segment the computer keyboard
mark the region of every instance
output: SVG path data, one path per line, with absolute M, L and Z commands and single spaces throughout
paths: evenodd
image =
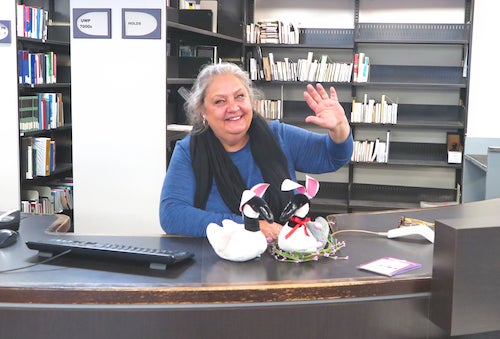
M 27 241 L 26 244 L 28 248 L 39 251 L 39 255 L 46 256 L 52 256 L 70 250 L 67 255 L 76 255 L 97 257 L 137 262 L 148 263 L 151 269 L 165 269 L 170 265 L 192 258 L 194 254 L 188 251 L 178 250 L 165 250 L 153 248 L 145 248 L 122 244 L 102 243 L 98 242 L 59 238 L 52 238 L 36 241 Z

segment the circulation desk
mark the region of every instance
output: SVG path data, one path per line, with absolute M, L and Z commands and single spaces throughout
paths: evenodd
M 158 248 L 177 248 L 192 251 L 195 259 L 159 271 L 142 265 L 95 259 L 64 257 L 28 269 L 0 274 L 0 338 L 138 338 L 142 339 L 161 338 L 396 338 L 445 338 L 448 334 L 429 320 L 434 245 L 422 238 L 411 237 L 396 240 L 360 233 L 342 233 L 337 236 L 347 244 L 339 253 L 349 259 L 322 259 L 317 262 L 295 263 L 278 262 L 266 252 L 258 259 L 242 263 L 230 262 L 218 258 L 205 238 L 157 236 L 95 236 L 47 232 L 56 217 L 22 214 L 20 240 L 13 246 L 0 250 L 0 268 L 4 270 L 40 262 L 38 253 L 26 247 L 25 242 L 54 236 Z M 439 208 L 329 216 L 339 229 L 362 229 L 380 232 L 396 227 L 401 217 L 406 216 L 431 221 L 442 218 L 461 218 L 499 214 L 500 199 Z M 391 256 L 421 263 L 422 268 L 392 277 L 387 277 L 356 269 L 357 265 L 385 256 Z M 480 334 L 474 337 L 488 337 Z

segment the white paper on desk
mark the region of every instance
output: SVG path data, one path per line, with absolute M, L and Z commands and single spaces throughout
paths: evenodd
M 401 259 L 390 257 L 384 257 L 377 260 L 367 263 L 358 266 L 357 268 L 388 276 L 392 276 L 406 272 L 415 269 L 420 268 L 421 264 Z

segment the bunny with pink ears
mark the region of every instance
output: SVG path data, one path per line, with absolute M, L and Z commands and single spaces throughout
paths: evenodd
M 214 223 L 210 223 L 207 227 L 206 233 L 209 241 L 217 255 L 224 259 L 232 261 L 247 261 L 260 256 L 267 248 L 268 244 L 266 238 L 260 229 L 259 222 L 259 218 L 261 217 L 269 222 L 273 222 L 273 215 L 269 207 L 262 197 L 269 186 L 266 182 L 256 185 L 249 190 L 243 192 L 240 204 L 240 210 L 243 216 L 243 224 L 239 224 L 229 219 L 222 220 L 222 227 Z
M 310 200 L 315 197 L 319 190 L 319 182 L 315 179 L 306 175 L 305 187 L 289 179 L 285 179 L 282 183 L 281 190 L 286 191 L 296 190 L 299 194 L 295 194 L 284 209 L 280 217 L 280 222 L 285 223 L 278 237 L 278 247 L 282 250 L 290 252 L 302 252 L 306 253 L 315 252 L 324 247 L 327 241 L 329 229 L 327 222 L 323 218 L 319 218 L 312 222 L 308 215 L 310 208 Z

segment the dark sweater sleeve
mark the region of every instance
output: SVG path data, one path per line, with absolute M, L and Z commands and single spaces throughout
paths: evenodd
M 221 225 L 223 219 L 230 219 L 242 224 L 242 219 L 240 215 L 236 215 L 229 213 L 222 213 L 206 211 L 194 207 L 194 203 L 195 179 L 191 164 L 191 160 L 189 150 L 189 137 L 177 142 L 174 149 L 164 181 L 161 192 L 159 216 L 161 226 L 166 233 L 171 234 L 194 236 L 206 236 L 206 226 L 212 222 Z

